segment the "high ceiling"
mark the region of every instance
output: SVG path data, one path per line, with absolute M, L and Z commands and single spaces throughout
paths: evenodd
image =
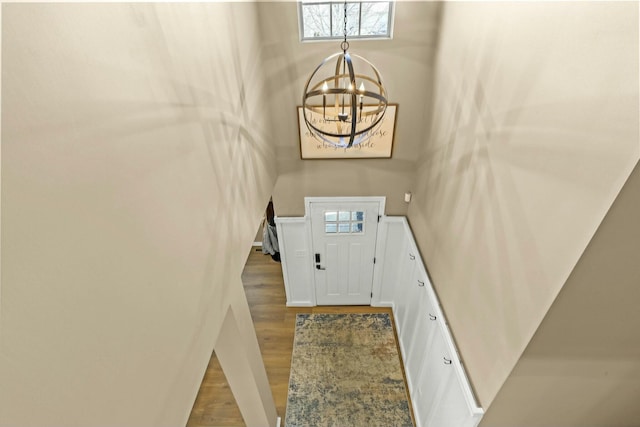
M 375 64 L 382 74 L 389 96 L 389 102 L 398 104 L 398 110 L 392 159 L 383 162 L 372 160 L 359 160 L 356 167 L 360 168 L 360 176 L 367 176 L 368 172 L 375 169 L 376 175 L 369 178 L 374 180 L 382 178 L 377 184 L 382 185 L 390 179 L 397 181 L 403 179 L 408 182 L 409 178 L 399 176 L 413 170 L 428 129 L 431 114 L 432 91 L 441 9 L 441 2 L 397 2 L 395 8 L 395 18 L 393 38 L 389 40 L 350 41 L 350 51 L 363 56 Z M 338 165 L 327 162 L 300 162 L 298 142 L 298 126 L 295 107 L 300 105 L 304 84 L 311 73 L 324 58 L 340 50 L 340 41 L 310 42 L 301 43 L 299 39 L 297 7 L 295 2 L 270 2 L 259 4 L 259 18 L 268 94 L 269 99 L 273 107 L 269 114 L 276 125 L 274 129 L 279 174 L 285 178 L 289 172 L 303 170 L 307 173 L 309 183 L 306 192 L 312 194 L 320 190 L 313 187 L 313 182 L 318 179 L 318 174 L 332 171 L 340 175 L 345 173 L 344 162 Z M 281 214 L 300 214 L 301 204 L 290 207 L 280 201 Z M 305 185 L 297 180 L 296 185 Z
M 406 160 L 413 158 L 422 135 L 428 118 L 434 62 L 436 53 L 438 26 L 441 8 L 441 2 L 397 2 L 393 38 L 389 40 L 350 40 L 350 51 L 363 56 L 372 61 L 381 72 L 389 93 L 390 102 L 399 104 L 400 117 L 397 132 L 398 145 L 393 157 Z M 268 89 L 275 104 L 280 105 L 275 120 L 278 124 L 279 148 L 287 148 L 291 145 L 284 142 L 290 139 L 297 139 L 297 125 L 294 107 L 300 104 L 304 83 L 316 66 L 326 57 L 340 50 L 340 41 L 299 42 L 297 7 L 295 2 L 261 3 L 259 10 L 260 30 L 262 34 L 267 71 Z

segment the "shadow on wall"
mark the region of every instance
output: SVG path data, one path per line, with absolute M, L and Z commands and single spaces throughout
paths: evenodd
M 240 274 L 257 225 L 276 178 L 271 125 L 266 115 L 255 4 L 32 4 L 3 5 L 3 82 L 2 200 L 3 290 L 11 290 L 10 309 L 2 313 L 13 360 L 0 366 L 7 387 L 21 391 L 2 395 L 2 418 L 8 424 L 43 424 L 45 417 L 85 426 L 89 412 L 101 412 L 105 424 L 180 425 L 198 384 L 227 306 L 244 298 Z M 243 342 L 251 343 L 250 316 L 237 309 Z M 48 349 L 49 358 L 33 350 L 33 342 Z M 38 411 L 24 411 L 24 394 L 35 397 L 27 403 Z M 251 349 L 246 356 L 258 365 L 260 353 Z M 118 402 L 118 411 L 109 411 L 104 402 Z M 79 405 L 93 410 L 83 413 L 69 409 Z M 98 383 L 103 384 L 89 395 L 83 391 Z M 59 394 L 61 383 L 69 385 Z
M 407 215 L 456 337 L 483 406 L 488 405 L 512 368 L 601 221 L 638 158 L 638 54 L 637 4 L 597 3 L 445 3 L 438 49 L 433 118 L 416 173 L 417 187 Z

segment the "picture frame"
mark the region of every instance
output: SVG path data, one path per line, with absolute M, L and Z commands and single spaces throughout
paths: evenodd
M 302 105 L 297 107 L 299 133 L 300 155 L 302 160 L 321 159 L 361 159 L 384 158 L 392 158 L 393 146 L 395 135 L 395 125 L 397 114 L 398 104 L 388 104 L 387 109 L 381 123 L 370 140 L 354 146 L 350 148 L 344 148 L 336 147 L 318 140 L 310 132 L 304 120 L 303 109 Z M 319 117 L 317 121 L 319 122 L 323 119 Z M 308 115 L 314 113 L 307 112 Z

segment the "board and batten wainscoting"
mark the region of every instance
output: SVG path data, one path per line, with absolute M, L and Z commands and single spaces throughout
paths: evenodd
M 371 306 L 392 307 L 416 423 L 417 427 L 476 427 L 485 413 L 477 403 L 448 325 L 405 216 L 382 216 L 379 223 L 371 298 Z M 314 264 L 310 217 L 278 217 L 276 222 L 280 245 L 283 274 L 288 306 L 315 306 Z

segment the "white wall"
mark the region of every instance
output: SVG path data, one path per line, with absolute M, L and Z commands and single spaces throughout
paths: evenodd
M 253 381 L 256 415 L 246 411 L 242 414 L 275 424 L 275 411 L 239 276 L 275 181 L 274 154 L 266 115 L 256 4 L 2 4 L 2 313 L 0 337 L 0 426 L 184 425 L 225 315 L 231 307 Z
M 569 275 L 639 157 L 638 124 L 638 4 L 634 2 L 445 2 L 437 63 L 431 132 L 425 140 L 414 195 L 407 215 L 483 408 L 489 407 Z
M 286 296 L 288 306 L 316 306 L 313 263 L 314 259 L 310 237 L 310 218 L 303 217 L 291 218 L 277 217 L 276 221 L 278 237 Z
M 373 292 L 372 305 L 377 306 L 393 306 L 394 296 L 396 287 L 399 283 L 399 278 L 404 272 L 400 270 L 404 259 L 402 258 L 409 242 L 406 233 L 406 219 L 403 217 L 392 217 L 384 216 L 380 222 L 378 230 L 379 236 L 378 240 L 385 252 L 378 250 L 379 258 L 376 262 L 373 287 Z

